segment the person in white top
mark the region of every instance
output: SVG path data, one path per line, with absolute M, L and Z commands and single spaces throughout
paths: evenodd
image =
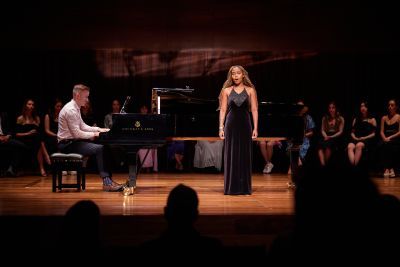
M 115 182 L 111 179 L 111 174 L 107 168 L 104 159 L 104 149 L 103 145 L 90 142 L 98 137 L 100 132 L 109 132 L 108 128 L 91 127 L 84 123 L 81 116 L 80 109 L 83 106 L 88 102 L 89 98 L 90 88 L 82 84 L 76 84 L 73 89 L 73 99 L 63 107 L 59 114 L 58 132 L 57 134 L 59 150 L 63 153 L 78 153 L 87 156 L 95 155 L 100 176 L 103 178 L 103 190 L 114 192 L 123 190 L 123 186 Z
M 207 141 L 199 140 L 195 146 L 195 152 L 194 156 L 193 165 L 196 168 L 202 168 L 215 167 L 219 172 L 222 168 L 223 148 L 224 143 L 222 140 L 214 141 Z

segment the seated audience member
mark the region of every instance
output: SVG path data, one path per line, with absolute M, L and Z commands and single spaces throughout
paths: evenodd
M 371 116 L 368 110 L 368 103 L 365 101 L 361 101 L 358 114 L 353 120 L 352 125 L 351 135 L 351 139 L 347 147 L 348 157 L 350 164 L 354 166 L 358 165 L 362 156 L 363 152 L 366 148 L 370 147 L 375 136 L 377 124 L 376 119 Z
M 222 167 L 223 149 L 224 142 L 221 140 L 216 141 L 197 141 L 197 144 L 195 146 L 195 151 L 193 164 L 195 168 L 206 168 L 213 167 L 219 171 L 220 171 Z
M 43 134 L 40 127 L 40 118 L 37 114 L 34 101 L 31 99 L 27 99 L 24 103 L 21 114 L 17 119 L 16 128 L 16 136 L 17 140 L 21 141 L 29 149 L 30 155 L 36 156 L 40 170 L 40 174 L 43 176 L 47 176 L 44 164 L 45 161 L 49 166 L 51 163 L 50 158 L 47 152 L 43 139 Z
M 156 147 L 151 149 L 140 149 L 138 152 L 139 158 L 142 165 L 142 168 L 148 172 L 152 169 L 155 172 L 159 171 L 158 170 L 158 158 L 157 151 Z M 149 113 L 149 109 L 146 105 L 142 105 L 140 108 L 140 113 L 143 114 L 147 114 Z
M 265 166 L 262 173 L 269 174 L 271 173 L 274 166 L 273 162 L 272 164 L 272 159 L 274 151 L 274 147 L 279 148 L 277 149 L 282 149 L 283 145 L 281 141 L 267 141 L 269 142 L 264 141 L 260 141 L 259 144 L 260 150 L 265 162 Z
M 0 112 L 0 152 L 2 156 L 0 160 L 7 163 L 8 165 L 4 175 L 7 176 L 16 177 L 18 173 L 18 168 L 20 167 L 20 163 L 23 155 L 27 147 L 21 142 L 15 139 L 11 130 L 11 127 L 9 126 L 8 117 L 6 112 Z
M 335 265 L 340 265 L 343 261 L 361 263 L 367 265 L 371 262 L 386 262 L 382 265 L 392 265 L 398 258 L 400 232 L 398 228 L 400 221 L 400 200 L 393 195 L 380 195 L 378 188 L 365 169 L 359 168 L 350 168 L 345 164 L 333 166 L 328 164 L 325 168 L 318 168 L 305 164 L 300 170 L 302 178 L 298 180 L 297 188 L 294 193 L 294 226 L 288 232 L 287 229 L 274 240 L 268 251 L 269 266 L 312 265 L 320 265 L 321 257 L 328 259 Z
M 185 146 L 184 141 L 174 141 L 168 145 L 167 149 L 167 153 L 168 161 L 174 161 L 175 163 L 175 169 L 179 171 L 181 171 L 184 169 L 183 164 L 184 154 Z
M 124 155 L 125 155 L 124 150 L 122 147 L 118 146 L 113 146 L 112 145 L 111 150 L 113 161 L 113 166 L 117 168 L 121 167 L 125 164 L 125 160 Z M 115 99 L 112 101 L 111 112 L 105 115 L 104 120 L 104 127 L 110 129 L 111 129 L 113 124 L 113 120 L 112 118 L 113 114 L 119 114 L 121 109 L 121 105 L 119 99 Z
M 299 116 L 303 117 L 304 123 L 304 135 L 302 144 L 300 146 L 298 162 L 298 166 L 301 166 L 305 161 L 307 154 L 308 151 L 311 145 L 311 138 L 313 137 L 315 128 L 315 123 L 311 116 L 308 114 L 309 110 L 308 106 L 305 105 L 303 100 L 299 100 L 296 104 L 303 106 L 300 110 L 299 112 Z M 288 148 L 289 150 L 292 145 L 293 144 L 288 144 Z M 291 172 L 290 165 L 288 173 L 290 174 Z
M 118 99 L 114 99 L 112 102 L 112 111 L 106 115 L 105 114 L 104 123 L 104 127 L 107 128 L 111 128 L 112 126 L 113 121 L 112 120 L 112 114 L 115 114 L 120 113 L 121 107 L 120 101 Z
M 378 146 L 380 150 L 382 164 L 384 169 L 383 177 L 389 177 L 393 178 L 397 176 L 396 175 L 394 169 L 399 160 L 398 156 L 400 152 L 400 116 L 398 113 L 398 106 L 396 100 L 392 99 L 388 101 L 388 113 L 382 117 L 381 122 L 380 131 L 380 135 L 382 139 Z
M 96 119 L 94 114 L 93 111 L 92 105 L 90 101 L 88 101 L 85 105 L 81 107 L 81 112 L 82 120 L 88 125 L 94 127 L 98 126 L 97 125 Z
M 52 252 L 53 255 L 70 250 L 72 248 L 77 251 L 84 251 L 79 257 L 79 261 L 89 265 L 94 263 L 99 264 L 104 263 L 104 259 L 102 256 L 107 252 L 102 243 L 100 237 L 100 222 L 101 214 L 99 206 L 91 200 L 80 200 L 70 207 L 63 218 L 61 226 L 62 232 L 56 237 L 58 238 L 57 243 Z M 72 265 L 76 262 L 76 257 L 64 257 L 63 264 Z
M 339 150 L 342 146 L 342 139 L 344 127 L 344 118 L 340 114 L 337 109 L 336 103 L 332 101 L 328 106 L 328 114 L 322 118 L 321 130 L 322 138 L 318 145 L 318 154 L 321 166 L 325 166 L 330 159 L 333 151 Z
M 211 261 L 216 261 L 221 256 L 222 250 L 222 244 L 218 239 L 201 235 L 195 228 L 195 223 L 198 218 L 199 210 L 198 211 L 199 200 L 196 191 L 189 187 L 182 184 L 179 184 L 170 191 L 164 211 L 164 216 L 167 222 L 167 229 L 157 238 L 146 242 L 140 246 L 140 256 L 151 264 L 161 261 L 180 266 L 182 264 L 188 265 L 187 261 L 196 259 L 197 263 L 207 264 Z M 155 257 L 150 257 L 153 255 L 158 255 Z
M 44 121 L 44 140 L 47 150 L 50 155 L 53 153 L 58 152 L 58 146 L 57 148 L 58 143 L 57 139 L 58 125 L 58 117 L 63 105 L 62 101 L 60 99 L 56 99 L 53 106 L 49 108 L 49 110 L 47 114 L 45 114 Z
M 49 155 L 53 154 L 54 153 L 59 152 L 58 147 L 57 133 L 58 131 L 58 117 L 63 105 L 62 101 L 60 99 L 56 98 L 54 102 L 54 106 L 49 108 L 49 112 L 45 115 L 44 120 L 44 142 Z M 74 175 L 76 175 L 76 171 L 63 171 L 62 174 L 65 175 L 69 174 Z

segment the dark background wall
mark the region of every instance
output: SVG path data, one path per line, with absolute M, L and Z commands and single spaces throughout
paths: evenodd
M 336 1 L 332 3 L 321 3 L 317 1 L 215 1 L 207 0 L 199 2 L 175 0 L 161 3 L 157 1 L 88 1 L 41 1 L 33 3 L 18 3 L 6 5 L 1 20 L 3 40 L 0 47 L 2 51 L 2 86 L 1 109 L 18 114 L 24 99 L 32 96 L 37 102 L 40 110 L 45 111 L 56 95 L 68 102 L 74 83 L 85 83 L 93 89 L 91 96 L 95 111 L 100 119 L 109 111 L 109 103 L 114 96 L 122 99 L 127 95 L 133 95 L 136 101 L 131 108 L 133 112 L 140 103 L 149 103 L 151 87 L 183 87 L 190 84 L 200 96 L 215 99 L 226 76 L 227 69 L 190 78 L 178 78 L 166 72 L 162 75 L 106 76 L 99 70 L 98 49 L 127 49 L 145 54 L 151 51 L 156 53 L 177 52 L 189 49 L 229 50 L 263 54 L 267 52 L 314 52 L 314 56 L 289 58 L 273 60 L 261 64 L 245 66 L 258 91 L 260 100 L 280 102 L 293 102 L 298 97 L 305 97 L 317 119 L 324 110 L 328 100 L 336 99 L 345 115 L 351 116 L 356 102 L 361 97 L 368 97 L 374 110 L 380 115 L 384 112 L 387 99 L 399 96 L 398 67 L 400 57 L 399 50 L 398 18 L 392 5 L 383 0 L 377 4 L 371 4 L 360 1 Z

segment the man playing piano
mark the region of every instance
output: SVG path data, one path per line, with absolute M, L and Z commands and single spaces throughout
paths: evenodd
M 116 192 L 122 190 L 124 186 L 114 182 L 111 178 L 111 174 L 107 169 L 104 160 L 104 147 L 100 144 L 95 144 L 90 141 L 98 137 L 100 132 L 106 132 L 110 129 L 89 126 L 84 123 L 79 109 L 87 103 L 89 99 L 90 88 L 82 84 L 76 84 L 73 89 L 73 99 L 63 107 L 59 114 L 58 134 L 57 134 L 59 150 L 63 153 L 77 153 L 86 156 L 90 156 L 95 155 L 100 176 L 103 180 L 103 191 Z

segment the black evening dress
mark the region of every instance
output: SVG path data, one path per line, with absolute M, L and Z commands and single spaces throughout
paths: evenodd
M 225 135 L 224 148 L 224 195 L 246 195 L 251 194 L 252 154 L 252 128 L 249 110 L 249 96 L 245 90 L 238 94 L 233 88 L 228 98 L 228 106 L 224 131 Z

